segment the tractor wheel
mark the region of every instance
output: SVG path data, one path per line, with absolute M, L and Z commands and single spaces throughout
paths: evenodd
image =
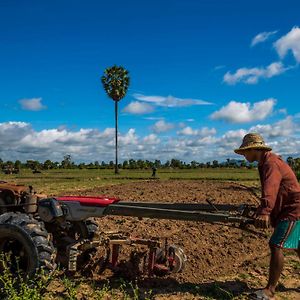
M 71 234 L 69 235 L 76 239 L 80 238 L 91 239 L 96 235 L 99 229 L 98 224 L 92 219 L 88 219 L 84 221 L 72 222 L 72 226 L 69 233 Z
M 92 240 L 98 232 L 99 228 L 98 224 L 93 220 L 95 219 L 87 219 L 87 220 L 75 222 L 72 222 L 72 226 L 69 232 L 70 236 L 76 240 L 81 238 L 86 239 Z M 79 265 L 81 270 L 82 269 L 86 267 L 90 262 L 96 252 L 98 248 L 94 247 L 90 249 L 81 254 L 78 258 L 78 267 Z
M 84 239 L 92 240 L 98 232 L 98 224 L 92 219 L 88 219 L 83 221 L 69 222 L 69 229 L 65 232 L 63 236 L 59 236 L 54 233 L 54 241 L 55 245 L 58 250 L 57 263 L 66 268 L 68 266 L 68 262 L 67 247 L 71 244 L 79 240 Z M 77 268 L 81 270 L 89 264 L 91 260 L 94 256 L 97 251 L 97 247 L 93 247 L 80 254 L 77 259 Z
M 49 235 L 45 228 L 43 223 L 39 222 L 30 215 L 19 213 L 8 212 L 1 215 L 0 218 L 0 252 L 3 257 L 0 264 L 0 271 L 7 270 L 13 274 L 22 274 L 22 276 L 33 276 L 38 270 L 42 270 L 44 273 L 49 274 L 56 268 L 55 259 L 55 251 Z

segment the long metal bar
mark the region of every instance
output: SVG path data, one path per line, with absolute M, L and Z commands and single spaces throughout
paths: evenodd
M 132 205 L 116 204 L 111 204 L 104 210 L 103 215 L 107 215 L 130 216 L 144 218 L 167 219 L 179 220 L 192 221 L 199 221 L 211 223 L 217 222 L 221 222 L 225 223 L 229 222 L 232 223 L 236 223 L 247 222 L 248 218 L 241 216 L 232 215 L 227 212 L 220 212 L 216 213 L 201 211 L 182 210 L 176 209 L 169 209 L 153 207 L 144 207 Z
M 171 209 L 175 210 L 194 211 L 216 211 L 216 209 L 219 211 L 238 211 L 238 210 L 243 208 L 243 205 L 218 204 L 213 203 L 213 207 L 211 204 L 201 203 L 177 203 L 155 202 L 135 202 L 125 201 L 121 201 L 116 205 L 125 206 L 129 206 L 148 207 L 152 208 Z

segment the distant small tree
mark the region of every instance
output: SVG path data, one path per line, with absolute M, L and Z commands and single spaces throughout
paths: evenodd
M 300 158 L 295 158 L 294 161 L 294 166 L 295 170 L 298 170 L 296 171 L 300 170 Z
M 5 161 L 7 162 L 3 162 L 3 168 L 5 173 L 8 174 L 13 174 L 14 168 L 14 163 L 11 161 Z
M 22 165 L 21 161 L 20 160 L 16 160 L 14 164 L 14 168 L 17 170 L 20 170 Z
M 129 164 L 127 160 L 124 160 L 123 163 L 122 167 L 124 168 L 122 169 L 127 169 L 129 166 Z
M 54 163 L 50 160 L 49 159 L 47 160 L 43 163 L 43 169 L 47 170 L 55 168 L 54 167 Z
M 212 165 L 213 168 L 218 168 L 219 166 L 219 164 L 217 160 L 213 160 Z
M 132 169 L 136 169 L 137 168 L 137 164 L 135 160 L 133 159 L 129 159 L 129 168 Z
M 56 161 L 56 162 L 53 163 L 53 165 L 54 169 L 58 169 L 60 165 L 60 163 Z
M 34 171 L 41 169 L 41 165 L 39 161 L 33 160 L 27 160 L 25 165 L 28 169 L 29 168 Z
M 160 160 L 155 160 L 154 164 L 156 168 L 161 168 L 162 166 L 162 164 Z
M 165 168 L 169 168 L 170 166 L 170 162 L 171 161 L 167 160 L 164 165 Z
M 61 163 L 61 167 L 65 169 L 71 168 L 72 164 L 71 154 L 70 156 L 70 154 L 66 154 L 68 155 L 65 155 Z
M 139 160 L 138 159 L 136 163 L 138 168 L 141 169 L 146 169 L 146 165 L 145 161 L 144 161 L 140 159 Z
M 287 160 L 288 165 L 294 170 L 295 168 L 295 159 L 294 161 L 293 157 L 288 157 Z
M 109 163 L 109 168 L 112 169 L 114 168 L 114 163 L 115 162 L 111 161 Z
M 246 161 L 244 160 L 240 162 L 242 163 L 239 165 L 243 168 L 245 168 L 247 165 Z
M 194 169 L 198 167 L 199 165 L 199 163 L 197 161 L 193 160 L 192 162 L 191 160 L 190 167 Z
M 253 169 L 254 168 L 254 164 L 252 163 L 251 162 L 248 166 L 248 169 Z
M 176 159 L 171 159 L 170 166 L 173 168 L 181 168 L 182 166 L 182 162 L 180 160 Z

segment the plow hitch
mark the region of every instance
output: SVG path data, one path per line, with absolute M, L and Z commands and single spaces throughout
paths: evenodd
M 39 207 L 41 214 L 48 214 L 46 206 L 51 207 L 61 205 L 66 219 L 72 221 L 80 221 L 92 217 L 98 218 L 109 215 L 122 216 L 126 216 L 142 218 L 179 220 L 186 221 L 194 221 L 212 223 L 228 223 L 249 224 L 253 223 L 253 218 L 256 208 L 251 205 L 236 205 L 214 204 L 209 200 L 206 201 L 209 203 L 168 203 L 146 202 L 139 202 L 121 201 L 115 198 L 111 198 L 103 196 L 101 197 L 65 196 L 43 200 L 45 205 Z M 46 201 L 55 201 L 52 205 L 47 204 Z
M 248 224 L 252 224 L 254 219 L 255 207 L 247 205 L 233 205 L 215 204 L 210 201 L 206 203 L 171 203 L 141 202 L 119 201 L 113 198 L 81 197 L 73 197 L 68 196 L 64 197 L 46 199 L 41 201 L 39 207 L 39 214 L 43 220 L 43 217 L 49 221 L 49 214 L 53 216 L 53 212 L 48 211 L 54 207 L 61 212 L 59 215 L 60 219 L 63 213 L 66 220 L 73 222 L 80 222 L 92 217 L 117 216 L 136 217 L 140 219 L 144 218 L 177 220 L 212 223 L 229 223 L 238 224 L 240 228 L 244 228 Z M 100 232 L 98 239 L 77 241 L 69 246 L 67 251 L 68 255 L 68 269 L 71 271 L 77 271 L 77 258 L 89 249 L 97 249 L 102 247 L 104 250 L 101 271 L 107 268 L 117 272 L 120 267 L 120 255 L 124 246 L 130 246 L 136 248 L 142 248 L 141 251 L 133 250 L 130 256 L 131 269 L 138 270 L 142 274 L 162 276 L 172 273 L 181 272 L 184 268 L 187 258 L 182 248 L 175 245 L 169 245 L 167 238 L 163 245 L 158 238 L 143 239 L 129 236 L 124 233 L 114 232 L 108 233 Z

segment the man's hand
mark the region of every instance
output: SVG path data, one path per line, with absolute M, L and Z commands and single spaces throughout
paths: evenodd
M 257 216 L 254 223 L 255 227 L 260 228 L 269 228 L 270 226 L 270 216 L 268 215 L 257 215 Z

